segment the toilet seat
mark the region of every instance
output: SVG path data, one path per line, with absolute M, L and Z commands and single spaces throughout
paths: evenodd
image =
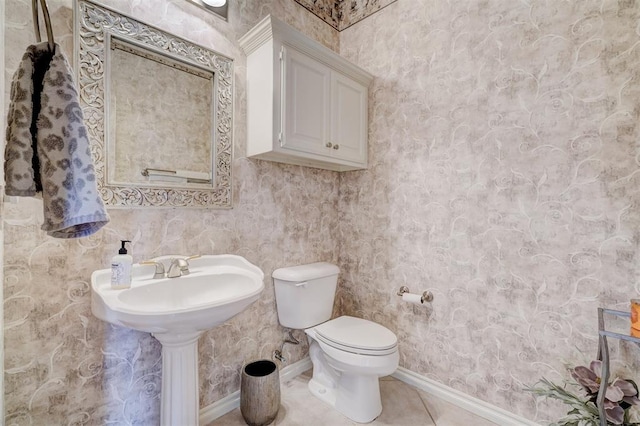
M 385 327 L 379 324 L 364 319 L 347 316 L 342 316 L 314 327 L 316 339 L 336 349 L 356 354 L 380 356 L 392 354 L 397 351 L 397 338 L 395 334 Z

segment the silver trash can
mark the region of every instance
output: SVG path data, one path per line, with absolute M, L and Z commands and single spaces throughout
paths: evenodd
M 241 413 L 246 423 L 250 426 L 265 426 L 271 424 L 276 418 L 280 405 L 280 386 L 279 371 L 277 365 L 273 362 L 269 360 L 259 360 L 245 365 L 242 370 L 241 381 L 241 391 L 240 405 Z

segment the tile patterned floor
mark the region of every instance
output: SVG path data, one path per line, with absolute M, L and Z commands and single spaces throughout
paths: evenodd
M 494 423 L 472 414 L 456 406 L 417 389 L 391 377 L 383 377 L 380 382 L 383 411 L 379 417 L 369 425 L 408 426 L 496 426 Z M 311 376 L 311 370 L 281 385 L 281 405 L 277 418 L 272 425 L 279 426 L 352 426 L 357 424 L 342 415 L 312 395 L 307 388 L 307 384 Z M 206 426 L 241 426 L 245 424 L 238 408 Z

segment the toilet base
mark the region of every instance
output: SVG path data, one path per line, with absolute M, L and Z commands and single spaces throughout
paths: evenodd
M 313 376 L 308 386 L 312 394 L 350 419 L 358 423 L 368 423 L 376 419 L 382 413 L 382 407 L 379 386 L 379 375 L 359 374 L 350 374 L 344 371 L 339 372 L 330 366 L 317 342 L 310 338 L 310 355 L 313 365 Z
M 358 423 L 369 423 L 376 419 L 382 412 L 382 407 L 379 386 L 379 381 L 377 376 L 354 376 L 342 375 L 336 388 L 327 387 L 317 381 L 311 379 L 308 386 L 312 394 L 324 402 L 333 407 L 342 414 L 352 420 Z
M 317 380 L 311 379 L 308 384 L 308 387 L 312 394 L 330 406 L 335 408 L 336 396 L 335 389 L 326 386 L 322 384 Z

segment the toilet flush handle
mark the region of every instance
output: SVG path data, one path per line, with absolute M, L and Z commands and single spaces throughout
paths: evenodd
M 304 282 L 296 283 L 295 286 L 298 287 L 305 286 L 309 283 L 306 281 Z

